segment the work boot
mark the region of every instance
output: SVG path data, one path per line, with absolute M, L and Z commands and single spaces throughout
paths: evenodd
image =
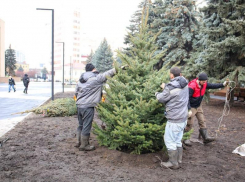
M 181 147 L 177 147 L 178 155 L 178 156 L 177 160 L 180 165 L 182 163 L 183 149 L 182 147 Z
M 90 151 L 95 150 L 95 147 L 89 144 L 89 137 L 91 136 L 83 136 L 82 134 L 81 139 L 81 144 L 79 148 L 80 151 Z
M 183 140 L 183 143 L 187 146 L 191 147 L 192 145 L 191 141 L 189 140 L 191 139 L 185 139 L 187 140 Z M 188 132 L 192 129 L 192 125 L 188 124 L 187 124 L 184 130 L 184 133 Z
M 207 129 L 206 128 L 202 128 L 200 129 L 199 130 L 199 131 L 203 139 L 204 144 L 206 144 L 214 141 L 216 139 L 212 137 L 210 137 L 208 136 Z
M 161 162 L 161 167 L 164 167 L 174 169 L 178 169 L 179 167 L 178 160 L 177 162 L 178 155 L 178 151 L 176 150 L 168 150 L 169 160 L 166 162 Z
M 191 141 L 189 140 L 191 139 L 186 139 L 188 140 L 183 140 L 183 143 L 187 146 L 191 147 L 192 145 Z
M 78 130 L 77 135 L 78 143 L 73 147 L 79 148 L 81 144 L 81 131 L 79 131 Z

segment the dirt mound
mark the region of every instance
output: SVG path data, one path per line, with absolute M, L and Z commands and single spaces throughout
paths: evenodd
M 112 150 L 99 146 L 93 134 L 90 141 L 96 146 L 96 151 L 87 152 L 83 152 L 74 147 L 76 140 L 75 135 L 78 121 L 76 116 L 68 117 L 60 117 L 50 118 L 33 114 L 17 125 L 16 127 L 1 138 L 10 138 L 0 149 L 0 181 L 105 181 L 132 181 L 136 182 L 145 181 L 169 181 L 173 182 L 186 181 L 214 181 L 218 182 L 231 181 L 245 181 L 244 170 L 245 172 L 245 158 L 231 153 L 237 146 L 244 143 L 245 121 L 245 107 L 244 103 L 236 103 L 229 116 L 224 118 L 220 132 L 216 141 L 205 146 L 199 142 L 193 143 L 193 147 L 187 147 L 184 151 L 182 168 L 176 171 L 161 168 L 159 164 L 158 156 L 163 160 L 167 160 L 166 155 L 162 152 L 139 155 L 134 155 L 118 151 Z M 203 108 L 207 121 L 208 128 L 214 136 L 218 125 L 217 121 L 222 112 L 224 101 L 212 100 L 208 105 L 204 104 Z M 195 131 L 192 137 L 194 141 L 198 136 L 198 129 L 197 122 L 195 122 Z M 59 94 L 56 98 L 67 97 L 73 97 L 72 93 Z M 101 122 L 96 116 L 95 121 L 99 123 Z

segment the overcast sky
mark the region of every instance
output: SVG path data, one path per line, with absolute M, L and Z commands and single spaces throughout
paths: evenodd
M 51 11 L 37 11 L 36 8 L 41 8 L 54 9 L 58 11 L 61 10 L 65 13 L 65 11 L 73 10 L 76 8 L 80 8 L 81 16 L 81 30 L 84 36 L 94 39 L 99 39 L 98 42 L 102 41 L 103 37 L 106 37 L 109 43 L 113 43 L 115 48 L 123 46 L 123 39 L 126 31 L 126 27 L 130 24 L 129 21 L 131 17 L 136 10 L 138 5 L 143 0 L 0 0 L 0 17 L 5 23 L 5 49 L 7 49 L 11 43 L 13 49 L 21 51 L 25 54 L 27 63 L 40 62 L 50 56 L 51 46 Z
M 112 47 L 113 50 L 123 46 L 123 40 L 126 33 L 126 27 L 129 26 L 131 17 L 138 8 L 139 3 L 143 0 L 0 0 L 0 17 L 5 23 L 5 49 L 7 49 L 11 43 L 13 49 L 21 51 L 25 54 L 27 63 L 31 64 L 31 66 L 38 65 L 46 60 L 50 61 L 51 43 L 51 11 L 39 11 L 35 8 L 41 8 L 54 9 L 56 12 L 61 11 L 65 14 L 70 11 L 72 11 L 76 8 L 79 8 L 81 13 L 81 24 L 82 38 L 97 40 L 98 45 L 103 40 L 104 36 Z M 203 1 L 205 0 L 198 0 Z

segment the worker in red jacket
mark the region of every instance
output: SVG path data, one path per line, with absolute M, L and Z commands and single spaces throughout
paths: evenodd
M 190 113 L 192 113 L 190 118 L 189 116 L 188 120 L 187 125 L 185 129 L 186 133 L 192 129 L 194 121 L 194 117 L 196 116 L 198 121 L 200 135 L 202 136 L 204 143 L 208 143 L 213 141 L 216 139 L 208 136 L 206 124 L 203 113 L 203 111 L 201 103 L 203 99 L 206 89 L 216 89 L 221 88 L 227 85 L 229 83 L 225 81 L 224 83 L 212 84 L 207 82 L 208 78 L 207 74 L 205 73 L 200 73 L 197 78 L 189 82 L 188 86 L 189 88 L 189 107 L 187 108 L 191 108 Z M 192 145 L 190 141 L 191 140 L 186 140 L 185 139 L 184 144 L 190 146 Z

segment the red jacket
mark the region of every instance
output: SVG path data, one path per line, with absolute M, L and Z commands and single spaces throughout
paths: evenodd
M 214 84 L 209 83 L 207 82 L 203 85 L 200 88 L 197 82 L 198 78 L 195 79 L 189 82 L 188 86 L 189 88 L 189 101 L 190 107 L 195 108 L 199 107 L 201 104 L 203 97 L 205 93 L 206 89 L 215 89 L 224 87 L 222 83 Z

